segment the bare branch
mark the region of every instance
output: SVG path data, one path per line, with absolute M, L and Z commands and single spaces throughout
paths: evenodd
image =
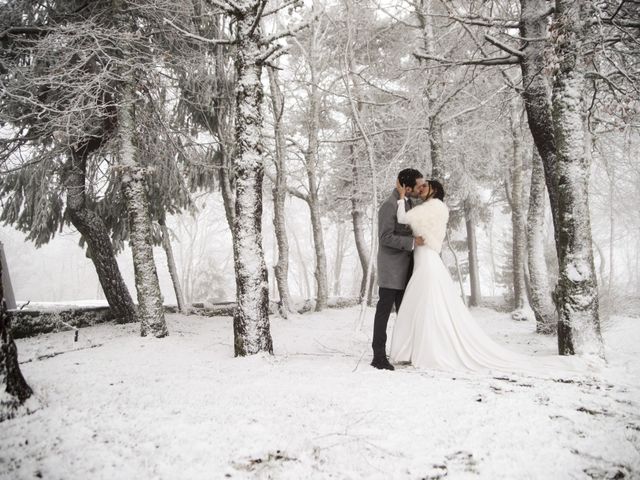
M 251 37 L 255 31 L 260 22 L 261 19 L 268 0 L 260 0 L 260 3 L 254 21 L 247 35 L 247 36 Z
M 512 55 L 521 58 L 525 57 L 522 51 L 513 48 L 507 45 L 493 37 L 485 33 L 484 38 L 490 43 L 504 51 Z
M 233 15 L 240 14 L 242 13 L 242 9 L 240 5 L 238 5 L 235 1 L 231 0 L 209 0 L 210 2 L 224 10 L 226 12 Z
M 265 45 L 270 43 L 281 38 L 292 36 L 296 33 L 304 29 L 309 27 L 311 22 L 307 22 L 297 27 L 277 34 L 271 35 L 262 39 L 260 43 Z M 317 17 L 311 20 L 314 21 L 318 18 Z
M 519 64 L 521 61 L 520 57 L 514 56 L 493 57 L 474 60 L 462 60 L 448 59 L 431 55 L 427 55 L 414 52 L 413 55 L 419 59 L 431 60 L 439 63 L 443 66 L 475 65 L 482 66 L 509 65 Z
M 270 57 L 279 52 L 279 56 L 285 53 L 284 47 L 279 44 L 274 44 L 265 51 L 262 55 L 258 56 L 255 60 L 256 64 L 265 64 Z
M 266 17 L 276 13 L 281 10 L 287 8 L 287 7 L 292 5 L 299 4 L 301 0 L 292 0 L 287 2 L 286 2 L 279 6 L 275 8 L 264 13 L 263 13 L 262 17 Z
M 429 16 L 444 18 L 456 21 L 463 24 L 479 26 L 490 27 L 520 28 L 520 21 L 486 17 L 479 15 L 464 16 L 464 17 L 451 14 L 443 15 L 445 14 L 429 14 Z
M 0 33 L 0 39 L 4 39 L 9 35 L 28 35 L 32 34 L 43 35 L 53 30 L 49 27 L 29 26 L 27 27 L 10 27 Z
M 622 19 L 617 20 L 612 18 L 602 18 L 598 19 L 594 19 L 591 24 L 596 24 L 600 22 L 609 25 L 614 25 L 619 27 L 636 28 L 640 28 L 640 20 Z
M 181 28 L 176 25 L 170 20 L 166 18 L 163 18 L 163 22 L 171 26 L 186 36 L 193 39 L 206 43 L 218 45 L 221 44 L 231 44 L 236 43 L 232 40 L 220 39 L 212 39 L 206 38 L 201 36 L 187 31 Z

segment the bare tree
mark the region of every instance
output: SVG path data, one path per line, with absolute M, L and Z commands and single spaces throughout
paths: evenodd
M 283 129 L 283 117 L 285 104 L 278 76 L 278 70 L 270 67 L 268 71 L 273 117 L 274 139 L 275 144 L 274 153 L 274 162 L 276 170 L 276 175 L 272 191 L 274 204 L 274 227 L 278 250 L 278 258 L 274 268 L 280 302 L 280 312 L 285 319 L 291 310 L 288 280 L 289 262 L 289 244 L 286 231 L 285 212 L 285 204 L 287 192 L 286 175 L 286 156 L 285 141 Z

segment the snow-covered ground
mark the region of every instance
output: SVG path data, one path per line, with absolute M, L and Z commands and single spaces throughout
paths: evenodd
M 508 374 L 474 375 L 400 368 L 393 373 L 370 368 L 369 334 L 373 312 L 369 310 L 363 333 L 354 333 L 358 308 L 294 316 L 289 320 L 271 319 L 276 354 L 233 359 L 231 319 L 168 315 L 171 335 L 165 339 L 139 338 L 137 325 L 102 325 L 81 330 L 76 344 L 70 331 L 17 341 L 24 375 L 38 395 L 31 405 L 41 404 L 32 414 L 0 423 L 0 479 L 216 479 L 220 478 L 327 479 L 599 479 L 640 478 L 640 319 L 616 317 L 605 333 L 610 366 L 597 375 L 569 383 Z M 479 308 L 473 314 L 493 337 L 518 351 L 537 354 L 553 353 L 555 340 L 534 335 L 532 323 L 511 321 L 507 315 Z

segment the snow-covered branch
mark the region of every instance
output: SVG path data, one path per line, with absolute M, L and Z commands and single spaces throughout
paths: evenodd
M 522 51 L 513 48 L 507 45 L 495 38 L 490 35 L 486 34 L 485 33 L 484 37 L 487 41 L 495 46 L 508 53 L 512 56 L 520 58 L 524 57 L 524 53 Z
M 188 31 L 178 26 L 170 20 L 166 18 L 163 18 L 164 23 L 169 25 L 187 37 L 206 43 L 217 45 L 224 44 L 232 44 L 236 42 L 228 39 L 216 39 L 206 38 L 194 33 Z

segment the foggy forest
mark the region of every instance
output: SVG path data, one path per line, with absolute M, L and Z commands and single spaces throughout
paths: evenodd
M 640 476 L 640 79 L 640 3 L 633 0 L 108 0 L 0 0 L 0 251 L 1 255 L 0 478 L 343 478 L 347 479 L 540 478 L 631 479 Z M 392 202 L 397 235 L 396 197 L 415 194 L 417 209 L 436 200 L 401 182 L 404 169 L 417 169 L 428 185 L 442 184 L 448 214 L 439 255 L 447 273 L 438 280 L 490 338 L 523 356 L 555 358 L 581 366 L 570 374 L 552 368 L 532 373 L 518 368 L 422 368 L 417 360 L 394 361 L 391 342 L 404 318 L 398 303 L 384 321 L 390 363 L 373 349 L 386 283 L 384 206 Z M 407 226 L 412 266 L 422 245 Z

